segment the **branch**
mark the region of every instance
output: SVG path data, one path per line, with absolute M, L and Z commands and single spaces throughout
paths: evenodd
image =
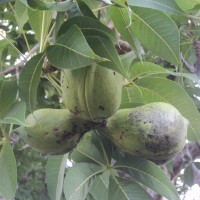
M 185 162 L 187 158 L 186 157 L 190 158 L 191 162 L 192 161 L 200 157 L 200 145 L 198 143 L 194 142 L 190 142 L 185 146 L 184 150 L 173 159 L 173 173 L 170 174 L 171 178 L 171 180 L 175 178 L 180 172 L 183 168 L 184 169 L 188 162 Z M 198 184 L 200 185 L 200 181 Z
M 10 68 L 0 72 L 0 75 L 6 75 L 10 73 L 18 71 L 21 67 L 22 69 L 26 63 L 28 59 L 30 59 L 33 53 L 39 48 L 39 44 L 38 44 L 34 46 L 26 56 L 25 54 L 25 59 L 21 60 L 22 61 L 17 64 L 10 67 Z
M 182 61 L 190 72 L 196 74 L 196 68 L 188 63 L 183 56 L 181 52 L 181 59 Z

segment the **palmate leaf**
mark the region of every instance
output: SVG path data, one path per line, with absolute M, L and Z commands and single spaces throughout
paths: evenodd
M 93 196 L 89 193 L 86 198 L 85 200 L 95 200 Z
M 27 0 L 28 5 L 32 8 L 40 10 L 54 10 L 60 12 L 68 11 L 75 3 L 73 1 L 69 0 L 64 1 L 60 2 L 46 2 L 39 0 Z
M 54 156 L 50 156 L 48 159 L 46 167 L 46 181 L 49 195 L 52 200 L 60 200 L 62 192 L 64 176 L 66 162 L 68 157 L 66 153 L 65 155 Z
M 0 80 L 0 119 L 3 119 L 8 112 L 11 108 L 13 104 L 16 99 L 17 89 L 17 84 L 16 80 L 10 80 L 12 81 L 6 80 Z
M 136 50 L 136 53 L 139 57 L 142 61 L 141 50 L 142 49 L 140 43 L 135 35 L 134 31 L 133 30 L 133 23 L 132 25 L 130 20 L 129 13 L 129 12 L 127 8 L 120 8 L 112 6 L 112 7 L 109 8 L 109 13 L 113 22 L 115 26 L 115 27 L 122 37 Z
M 96 133 L 91 136 L 93 136 L 92 138 L 92 142 L 96 147 L 101 154 L 104 160 L 104 165 L 110 165 L 112 163 L 112 159 L 114 148 L 112 141 L 108 138 L 103 135 L 102 134 L 100 129 L 93 131 Z M 103 129 L 104 131 L 104 128 Z
M 26 102 L 27 108 L 29 111 L 33 111 L 34 108 L 36 104 L 37 89 L 38 87 L 41 74 L 42 68 L 44 61 L 44 54 L 42 53 L 40 54 L 38 54 L 30 59 L 23 68 L 20 73 L 19 79 L 20 97 Z
M 161 12 L 154 10 L 146 8 L 134 8 L 136 7 L 132 8 L 133 12 L 132 13 L 133 21 L 133 30 L 140 42 L 149 50 L 150 50 L 159 56 L 176 65 L 180 64 L 180 36 L 179 31 L 174 21 L 167 15 Z
M 146 75 L 163 74 L 169 74 L 170 72 L 164 68 L 160 66 L 150 62 L 136 62 L 132 67 L 131 65 L 131 70 L 130 75 L 132 80 L 137 80 L 137 79 L 142 77 Z
M 194 172 L 195 173 L 193 169 L 193 164 L 188 165 L 185 169 L 184 174 L 184 183 L 190 187 L 194 185 L 195 176 Z
M 94 163 L 95 164 L 102 165 L 102 167 L 105 163 L 105 161 L 102 155 L 98 149 L 95 144 L 92 143 L 92 135 L 88 133 L 87 133 L 79 143 L 72 153 L 71 153 L 70 157 L 73 161 L 77 163 L 80 162 Z M 92 148 L 92 152 L 91 150 Z
M 81 0 L 85 2 L 83 3 L 86 3 L 89 8 L 95 13 L 97 14 L 98 12 L 99 5 L 99 1 L 87 0 Z
M 73 25 L 66 33 L 60 36 L 55 45 L 49 46 L 47 49 L 47 55 L 49 62 L 59 68 L 64 69 L 74 69 L 84 67 L 93 63 L 108 60 L 95 54 L 90 47 L 87 42 L 83 34 L 80 29 L 77 25 Z
M 116 3 L 116 4 L 121 6 L 119 7 L 127 7 L 128 5 L 126 0 L 113 0 L 112 2 Z
M 137 102 L 139 98 L 143 100 L 141 101 L 147 103 L 158 101 L 161 101 L 169 103 L 176 107 L 185 118 L 189 120 L 189 122 L 188 139 L 200 142 L 200 138 L 199 127 L 200 116 L 199 112 L 193 102 L 189 96 L 183 88 L 173 81 L 163 78 L 149 77 L 145 77 L 140 79 L 135 83 L 139 86 L 138 90 Z M 141 87 L 144 90 L 140 90 Z
M 95 177 L 99 174 L 103 172 L 103 168 L 100 166 L 90 163 L 77 163 L 67 171 L 64 182 L 64 189 L 65 199 L 68 200 L 81 200 L 85 199 L 89 192 Z
M 89 44 L 93 50 L 96 54 L 107 59 L 107 61 L 97 63 L 100 65 L 121 73 L 124 77 L 129 78 L 126 70 L 124 66 L 123 66 L 119 56 L 117 53 L 116 49 L 112 41 L 105 37 L 101 37 L 91 36 L 86 38 Z
M 116 37 L 114 31 L 110 29 L 99 21 L 99 20 L 92 17 L 84 16 L 76 16 L 69 19 L 65 22 L 62 25 L 59 31 L 58 36 L 59 37 L 67 32 L 73 25 L 77 25 L 80 29 L 82 33 L 83 33 L 85 37 L 88 36 L 99 36 L 108 37 L 111 41 L 116 42 L 117 42 Z
M 195 168 L 196 168 L 200 170 L 200 162 L 196 161 L 198 162 L 194 162 Z
M 190 10 L 194 8 L 196 6 L 194 5 L 198 5 L 200 2 L 199 2 L 195 0 L 175 0 L 176 4 L 184 11 Z
M 70 155 L 70 159 L 72 159 L 75 163 L 82 162 L 93 163 L 102 166 L 109 165 L 111 161 L 111 157 L 113 148 L 112 143 L 106 138 L 101 135 L 94 134 L 96 133 L 92 131 L 87 133 L 86 133 L 77 146 Z M 92 152 L 91 150 L 92 148 Z
M 104 172 L 104 173 L 96 177 L 90 189 L 89 194 L 89 195 L 93 197 L 94 200 L 109 200 L 108 197 L 108 193 L 109 181 L 110 173 L 107 171 Z
M 26 106 L 25 102 L 17 102 L 14 104 L 13 105 L 10 110 L 5 117 L 1 120 L 0 121 L 2 123 L 11 124 L 15 124 L 25 126 L 26 124 L 25 120 Z
M 132 67 L 131 68 L 130 76 L 132 80 L 137 80 L 139 78 L 143 77 L 147 75 L 159 75 L 166 74 L 166 76 L 170 74 L 174 76 L 178 76 L 182 78 L 184 77 L 194 82 L 198 83 L 199 81 L 198 77 L 196 75 L 196 77 L 192 74 L 186 73 L 174 72 L 166 69 L 158 65 L 151 62 L 137 62 L 133 64 L 135 65 L 130 66 Z
M 135 6 L 140 7 L 149 8 L 173 14 L 183 14 L 179 7 L 177 5 L 174 1 L 175 0 L 142 0 L 144 1 L 136 0 L 128 0 L 128 2 L 127 2 L 129 6 Z
M 178 194 L 175 187 L 174 187 L 172 183 L 166 175 L 161 169 L 161 168 L 152 162 L 141 158 L 136 157 L 132 157 L 124 159 L 119 160 L 115 165 L 115 169 L 121 170 L 125 172 L 130 176 L 136 181 L 150 188 L 156 192 L 157 193 L 165 197 L 169 200 L 179 200 Z M 137 192 L 136 190 L 136 194 L 137 196 Z
M 137 55 L 132 51 L 129 52 L 125 54 L 121 55 L 120 56 L 120 57 L 122 64 L 127 72 L 126 72 L 129 76 L 130 78 L 130 69 L 135 61 L 135 60 L 137 57 Z
M 146 192 L 144 188 L 143 188 L 137 183 L 132 181 L 128 181 L 124 179 L 118 177 L 110 176 L 109 184 L 108 197 L 109 200 L 134 200 L 144 200 L 142 199 L 149 200 L 153 200 L 153 198 Z
M 154 102 L 164 101 L 164 98 L 158 94 L 156 94 L 153 90 L 149 90 L 149 89 L 138 86 L 130 86 L 128 87 L 124 87 L 122 93 L 122 99 L 120 107 L 120 109 L 129 108 L 131 108 L 147 104 L 147 103 Z
M 0 196 L 1 196 L 6 199 L 4 200 L 9 200 L 14 198 L 17 186 L 17 169 L 16 162 L 12 148 L 9 140 L 6 140 L 3 144 L 3 146 L 1 150 L 0 151 Z
M 34 31 L 36 38 L 40 45 L 40 51 L 41 53 L 44 49 L 45 44 L 47 41 L 48 34 L 52 18 L 53 11 L 51 10 L 44 11 L 40 10 L 33 10 L 29 8 L 28 11 L 29 22 L 33 31 Z M 52 0 L 47 0 L 50 1 L 54 1 Z
M 15 7 L 16 19 L 20 29 L 22 29 L 25 23 L 27 22 L 28 18 L 27 9 L 26 5 L 19 0 L 15 1 Z
M 95 15 L 89 7 L 84 1 L 77 1 L 77 2 L 79 9 L 79 10 L 83 16 L 87 16 L 93 18 L 97 20 L 97 19 Z

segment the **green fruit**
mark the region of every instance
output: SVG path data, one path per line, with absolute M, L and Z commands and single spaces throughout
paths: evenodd
M 174 156 L 182 150 L 185 145 L 186 138 L 187 134 L 188 122 L 179 112 L 176 108 L 169 104 L 161 102 L 155 102 L 157 103 L 152 103 L 142 106 L 130 109 L 123 109 L 118 111 L 115 115 L 108 119 L 107 126 L 107 134 L 118 147 L 123 151 L 129 154 L 146 158 L 153 161 L 158 164 L 162 164 L 170 160 Z
M 40 109 L 35 111 L 26 118 L 26 122 L 30 126 L 18 128 L 16 132 L 18 132 L 25 141 L 27 143 L 32 147 L 37 150 L 44 153 L 53 154 L 63 154 L 71 150 L 76 146 L 83 134 L 93 128 L 94 123 L 80 119 L 76 117 L 67 110 L 63 109 Z
M 72 70 L 63 70 L 61 78 L 61 84 L 62 90 L 63 102 L 68 109 L 74 114 L 78 117 L 83 119 L 94 120 L 98 120 L 105 119 L 113 115 L 118 109 L 120 105 L 121 101 L 121 96 L 123 81 L 123 77 L 118 73 L 106 68 L 93 64 L 95 65 L 85 67 L 80 69 Z

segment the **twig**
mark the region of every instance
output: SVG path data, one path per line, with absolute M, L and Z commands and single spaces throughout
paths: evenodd
M 16 70 L 20 70 L 18 69 L 23 68 L 27 61 L 32 55 L 39 47 L 39 44 L 38 44 L 34 46 L 26 56 L 25 54 L 25 59 L 21 60 L 20 62 L 15 65 L 10 67 L 10 68 L 0 72 L 0 75 L 6 75 L 13 72 L 16 72 Z

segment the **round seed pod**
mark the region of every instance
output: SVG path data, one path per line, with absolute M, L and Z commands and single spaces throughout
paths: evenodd
M 118 110 L 117 113 L 108 119 L 106 130 L 105 132 L 112 140 L 122 151 L 132 155 L 143 157 L 153 161 L 158 164 L 162 164 L 165 163 L 171 159 L 183 149 L 185 145 L 187 133 L 188 124 L 188 120 L 183 117 L 177 109 L 173 106 L 167 103 L 161 102 L 156 102 L 154 103 L 146 104 L 146 105 L 134 108 L 130 108 Z
M 88 121 L 80 119 L 75 116 L 66 109 L 40 109 L 35 111 L 26 118 L 26 123 L 29 125 L 25 127 L 19 127 L 16 131 L 22 138 L 25 142 L 35 149 L 41 152 L 49 154 L 63 154 L 68 152 L 74 148 L 77 144 L 84 133 L 88 131 L 93 129 L 93 122 Z

